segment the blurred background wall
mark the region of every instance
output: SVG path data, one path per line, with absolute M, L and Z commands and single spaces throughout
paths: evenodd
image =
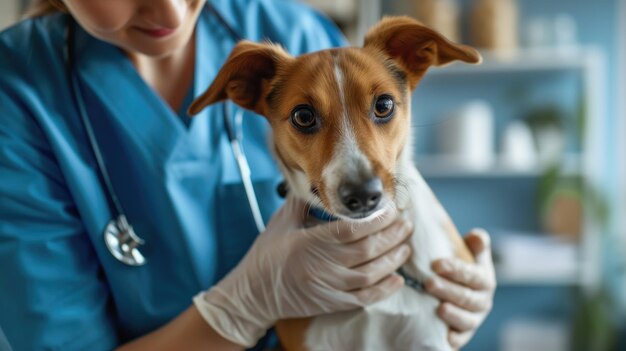
M 624 82 L 626 5 L 620 0 L 443 0 L 339 1 L 309 0 L 311 4 L 324 11 L 337 21 L 354 44 L 360 44 L 365 30 L 383 15 L 402 14 L 415 17 L 457 41 L 478 47 L 484 55 L 483 65 L 474 67 L 454 64 L 448 67 L 432 69 L 414 93 L 413 109 L 416 138 L 416 160 L 419 168 L 463 232 L 477 226 L 486 228 L 493 238 L 499 284 L 492 313 L 466 350 L 545 351 L 574 350 L 624 350 L 625 284 L 624 174 L 625 96 Z
M 626 0 L 306 0 L 336 21 L 355 45 L 360 44 L 365 31 L 384 14 L 403 14 L 416 17 L 457 41 L 480 48 L 485 60 L 481 66 L 453 65 L 432 70 L 416 90 L 413 101 L 414 126 L 416 137 L 416 162 L 462 232 L 478 226 L 486 228 L 493 237 L 499 285 L 492 314 L 465 350 L 540 351 L 581 350 L 623 350 L 626 343 L 625 213 L 626 137 Z M 0 0 L 0 29 L 16 21 L 27 0 Z

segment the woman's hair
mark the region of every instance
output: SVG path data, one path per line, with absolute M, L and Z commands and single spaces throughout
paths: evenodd
M 58 11 L 67 12 L 67 8 L 66 7 L 61 0 L 36 0 L 28 7 L 23 16 L 25 18 L 30 18 L 44 16 Z

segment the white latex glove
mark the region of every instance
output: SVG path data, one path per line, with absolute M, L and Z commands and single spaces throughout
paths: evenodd
M 306 317 L 352 309 L 378 301 L 394 293 L 403 286 L 403 279 L 394 273 L 410 255 L 410 247 L 402 243 L 412 231 L 412 224 L 396 218 L 397 213 L 386 213 L 380 218 L 366 224 L 357 224 L 338 221 L 304 229 L 301 225 L 305 211 L 305 204 L 289 197 L 285 204 L 270 221 L 265 232 L 260 235 L 237 267 L 215 286 L 194 298 L 195 305 L 205 320 L 226 339 L 246 347 L 252 347 L 278 319 Z
M 476 264 L 469 264 L 458 259 L 443 259 L 433 262 L 432 269 L 438 275 L 426 282 L 426 290 L 442 301 L 438 310 L 439 316 L 450 326 L 449 341 L 453 349 L 459 349 L 469 342 L 492 308 L 493 298 L 496 287 L 495 271 L 492 259 L 489 234 L 481 229 L 473 229 L 465 238 L 465 242 L 474 255 Z

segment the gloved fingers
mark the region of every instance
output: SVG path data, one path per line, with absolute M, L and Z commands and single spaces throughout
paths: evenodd
M 489 267 L 493 267 L 493 262 L 491 254 L 491 242 L 489 234 L 485 230 L 481 228 L 474 228 L 465 237 L 465 242 L 468 247 L 473 254 L 476 260 L 476 263 L 482 266 Z
M 337 288 L 344 290 L 352 290 L 363 289 L 374 285 L 395 272 L 398 268 L 404 264 L 410 255 L 411 250 L 408 245 L 404 244 L 393 249 L 387 253 L 375 259 L 355 268 L 351 269 L 347 275 L 342 281 L 342 286 Z
M 380 216 L 369 221 L 365 222 L 346 221 L 342 220 L 334 221 L 311 228 L 313 233 L 317 234 L 317 237 L 325 241 L 333 243 L 348 243 L 357 241 L 367 236 L 380 231 L 389 226 L 397 219 L 398 214 L 395 209 L 390 209 L 385 210 Z
M 474 290 L 439 277 L 431 277 L 425 284 L 426 291 L 442 301 L 449 302 L 459 307 L 472 312 L 480 312 L 484 313 L 490 310 L 492 302 L 491 292 Z
M 441 259 L 433 262 L 432 267 L 433 271 L 439 275 L 457 283 L 478 290 L 487 290 L 491 291 L 495 289 L 495 275 L 492 264 L 488 267 L 477 264 L 465 262 L 459 259 Z
M 341 244 L 335 253 L 336 255 L 335 260 L 347 267 L 355 267 L 379 257 L 394 248 L 399 246 L 413 231 L 412 224 L 406 221 L 396 221 L 391 225 L 376 233 L 370 235 L 355 242 L 347 244 Z
M 459 332 L 463 332 L 472 331 L 478 328 L 481 323 L 483 318 L 483 314 L 474 312 L 471 312 L 458 307 L 450 303 L 444 302 L 439 307 L 437 311 L 440 318 L 449 326 Z
M 365 306 L 381 300 L 391 295 L 401 289 L 404 284 L 404 281 L 402 277 L 396 274 L 391 274 L 379 282 L 366 288 L 353 291 L 348 293 L 351 295 L 363 306 Z
M 448 335 L 448 339 L 449 343 L 454 350 L 459 350 L 469 342 L 474 333 L 474 331 L 459 332 L 454 330 L 450 330 Z

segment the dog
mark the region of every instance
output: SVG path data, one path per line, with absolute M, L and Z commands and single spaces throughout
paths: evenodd
M 435 314 L 439 301 L 421 290 L 419 285 L 432 275 L 431 262 L 436 259 L 455 256 L 470 263 L 473 258 L 451 220 L 415 167 L 412 154 L 411 117 L 411 95 L 429 67 L 445 65 L 456 60 L 475 64 L 482 58 L 475 49 L 451 42 L 435 31 L 408 17 L 385 17 L 367 33 L 362 47 L 336 48 L 293 57 L 278 45 L 245 41 L 238 43 L 206 92 L 196 99 L 188 109 L 192 116 L 208 105 L 229 99 L 238 105 L 266 117 L 272 128 L 272 147 L 289 189 L 289 196 L 298 197 L 338 219 L 349 221 L 367 221 L 377 218 L 386 208 L 394 207 L 415 225 L 409 241 L 413 253 L 401 270 L 407 284 L 389 298 L 361 309 L 310 318 L 279 321 L 276 327 L 282 346 L 288 350 L 450 350 L 447 325 Z

